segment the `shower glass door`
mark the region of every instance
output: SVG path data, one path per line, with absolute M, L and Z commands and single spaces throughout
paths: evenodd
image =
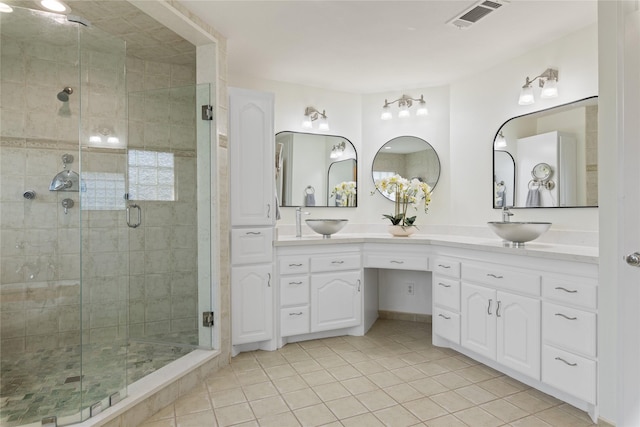
M 129 318 L 130 352 L 137 354 L 137 366 L 129 366 L 129 382 L 135 381 L 150 371 L 156 370 L 199 347 L 211 348 L 211 329 L 202 326 L 202 311 L 210 310 L 211 302 L 210 196 L 211 192 L 210 173 L 210 122 L 201 118 L 201 105 L 209 105 L 210 85 L 192 85 L 128 93 L 129 129 L 127 171 L 127 202 L 130 250 L 130 281 Z

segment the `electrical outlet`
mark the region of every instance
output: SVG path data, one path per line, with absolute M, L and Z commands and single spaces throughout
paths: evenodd
M 406 285 L 406 294 L 409 295 L 415 295 L 415 283 L 407 282 Z

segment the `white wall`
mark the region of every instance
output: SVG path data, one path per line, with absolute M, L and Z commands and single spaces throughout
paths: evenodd
M 499 215 L 491 206 L 492 179 L 491 162 L 493 138 L 499 127 L 509 118 L 573 101 L 598 94 L 598 68 L 597 27 L 595 24 L 499 65 L 487 71 L 453 83 L 451 87 L 451 139 L 450 143 L 451 169 L 451 194 L 456 196 L 450 198 L 451 221 L 458 225 L 482 225 L 487 221 L 499 219 Z M 598 231 L 598 210 L 594 208 L 573 209 L 524 209 L 515 211 L 515 220 L 551 221 L 555 230 Z M 527 76 L 533 77 L 550 67 L 559 69 L 559 97 L 552 99 L 537 99 L 535 104 L 521 107 L 517 102 L 519 91 Z

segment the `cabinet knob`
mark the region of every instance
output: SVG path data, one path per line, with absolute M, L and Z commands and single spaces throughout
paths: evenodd
M 628 265 L 632 266 L 633 267 L 640 267 L 640 254 L 639 252 L 635 252 L 633 253 L 625 256 L 624 259 Z

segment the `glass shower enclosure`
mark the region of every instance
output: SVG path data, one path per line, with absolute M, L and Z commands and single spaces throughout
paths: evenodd
M 197 348 L 212 348 L 212 331 L 202 325 L 202 307 L 211 307 L 211 264 L 197 261 L 211 258 L 198 230 L 210 230 L 206 211 L 211 196 L 209 163 L 211 122 L 201 124 L 197 105 L 210 104 L 211 87 L 191 85 L 128 93 L 126 42 L 97 28 L 69 21 L 65 16 L 15 7 L 13 13 L 0 14 L 0 426 L 8 427 L 32 424 L 66 425 L 85 420 L 126 397 L 126 386 Z

